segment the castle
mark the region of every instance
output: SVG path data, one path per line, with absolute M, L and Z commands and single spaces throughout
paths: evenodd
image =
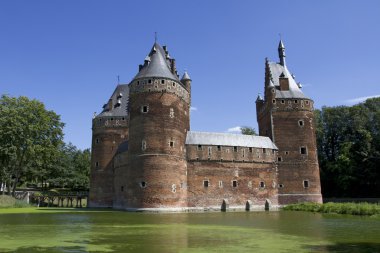
M 259 136 L 190 131 L 191 78 L 186 71 L 180 80 L 176 67 L 176 60 L 169 55 L 168 48 L 155 42 L 143 64 L 139 65 L 137 74 L 130 83 L 118 85 L 100 114 L 94 117 L 92 123 L 92 160 L 89 200 L 89 207 L 109 207 L 133 211 L 249 210 L 274 208 L 291 203 L 302 202 L 322 202 L 314 125 L 313 100 L 304 95 L 299 84 L 286 66 L 285 48 L 281 40 L 278 49 L 280 63 L 265 61 L 265 97 L 258 96 L 256 102 L 257 117 L 259 128 Z

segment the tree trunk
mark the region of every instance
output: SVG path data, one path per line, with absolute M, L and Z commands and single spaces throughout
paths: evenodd
M 14 181 L 14 183 L 12 189 L 13 187 L 12 191 L 12 195 L 14 198 L 16 189 L 19 179 L 17 176 Z

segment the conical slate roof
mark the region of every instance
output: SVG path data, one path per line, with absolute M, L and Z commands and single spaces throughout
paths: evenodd
M 191 80 L 190 76 L 188 75 L 187 71 L 185 71 L 181 79 L 182 80 Z
M 179 81 L 177 75 L 172 73 L 171 71 L 169 58 L 162 47 L 157 43 L 154 43 L 154 44 L 149 54 L 145 59 L 146 62 L 142 68 L 139 72 L 134 78 L 135 79 L 151 77 L 159 77 L 166 78 L 174 80 Z

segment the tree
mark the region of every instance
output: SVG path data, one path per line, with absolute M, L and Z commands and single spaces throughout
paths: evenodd
M 241 129 L 241 133 L 244 135 L 257 135 L 257 134 L 254 128 L 246 126 L 242 126 Z
M 363 103 L 349 107 L 345 106 L 331 107 L 323 107 L 321 111 L 315 110 L 317 144 L 321 173 L 322 192 L 325 197 L 379 197 L 380 187 L 380 172 L 377 168 L 380 161 L 380 98 L 369 99 Z
M 28 175 L 40 175 L 45 174 L 45 170 L 50 170 L 56 162 L 58 146 L 62 144 L 63 132 L 62 130 L 64 125 L 60 120 L 60 116 L 54 112 L 46 110 L 44 104 L 34 99 L 32 100 L 22 96 L 17 98 L 3 95 L 0 100 L 0 147 L 1 181 L 7 182 L 7 185 L 12 185 L 12 192 L 13 196 L 17 186 L 24 177 Z

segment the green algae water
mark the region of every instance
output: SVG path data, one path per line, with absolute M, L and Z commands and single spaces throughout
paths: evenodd
M 161 214 L 131 213 L 115 211 L 107 211 L 47 209 L 30 209 L 8 210 L 4 209 L 0 214 L 0 252 L 71 252 L 213 252 L 380 252 L 380 218 L 285 211 L 274 212 L 220 213 L 181 213 Z

